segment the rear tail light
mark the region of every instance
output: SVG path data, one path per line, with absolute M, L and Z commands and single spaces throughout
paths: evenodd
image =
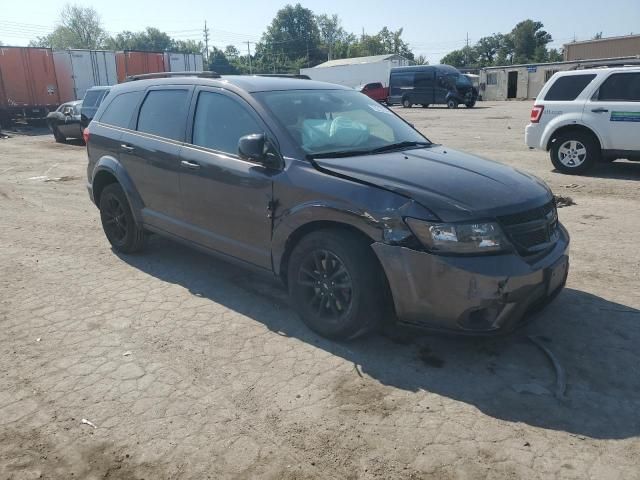
M 88 125 L 83 131 L 82 136 L 83 134 L 83 139 L 85 143 L 85 145 L 88 145 L 88 143 L 90 136 L 90 131 Z
M 544 106 L 540 105 L 534 105 L 532 109 L 530 119 L 531 123 L 539 123 L 539 122 L 544 110 Z

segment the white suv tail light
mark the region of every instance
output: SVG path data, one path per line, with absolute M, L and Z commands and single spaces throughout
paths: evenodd
M 542 105 L 534 105 L 532 109 L 530 119 L 531 123 L 539 123 L 541 117 L 544 110 L 544 106 Z

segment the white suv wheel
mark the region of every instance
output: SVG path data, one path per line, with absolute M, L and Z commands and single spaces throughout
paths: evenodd
M 558 150 L 558 160 L 564 165 L 569 168 L 576 168 L 583 164 L 587 156 L 587 149 L 581 142 L 574 140 L 570 140 L 563 143 Z

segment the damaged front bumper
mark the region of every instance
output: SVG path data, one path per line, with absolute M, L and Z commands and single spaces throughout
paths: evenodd
M 494 333 L 510 331 L 522 323 L 527 312 L 550 301 L 564 286 L 569 266 L 568 252 L 569 246 L 569 234 L 560 224 L 560 236 L 553 248 L 542 257 L 530 263 L 516 253 L 490 256 L 442 256 L 414 250 L 405 247 L 376 243 L 372 245 L 385 271 L 391 290 L 397 316 L 400 322 L 432 329 L 454 331 L 461 333 Z

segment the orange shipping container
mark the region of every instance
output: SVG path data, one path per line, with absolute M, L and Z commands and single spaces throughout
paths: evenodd
M 25 47 L 0 47 L 0 117 L 20 115 L 29 118 L 46 116 L 47 111 L 54 110 L 60 104 L 52 52 L 50 49 Z
M 123 82 L 127 76 L 149 73 L 164 72 L 165 71 L 164 53 L 160 52 L 126 51 L 116 52 L 117 74 L 119 83 Z

